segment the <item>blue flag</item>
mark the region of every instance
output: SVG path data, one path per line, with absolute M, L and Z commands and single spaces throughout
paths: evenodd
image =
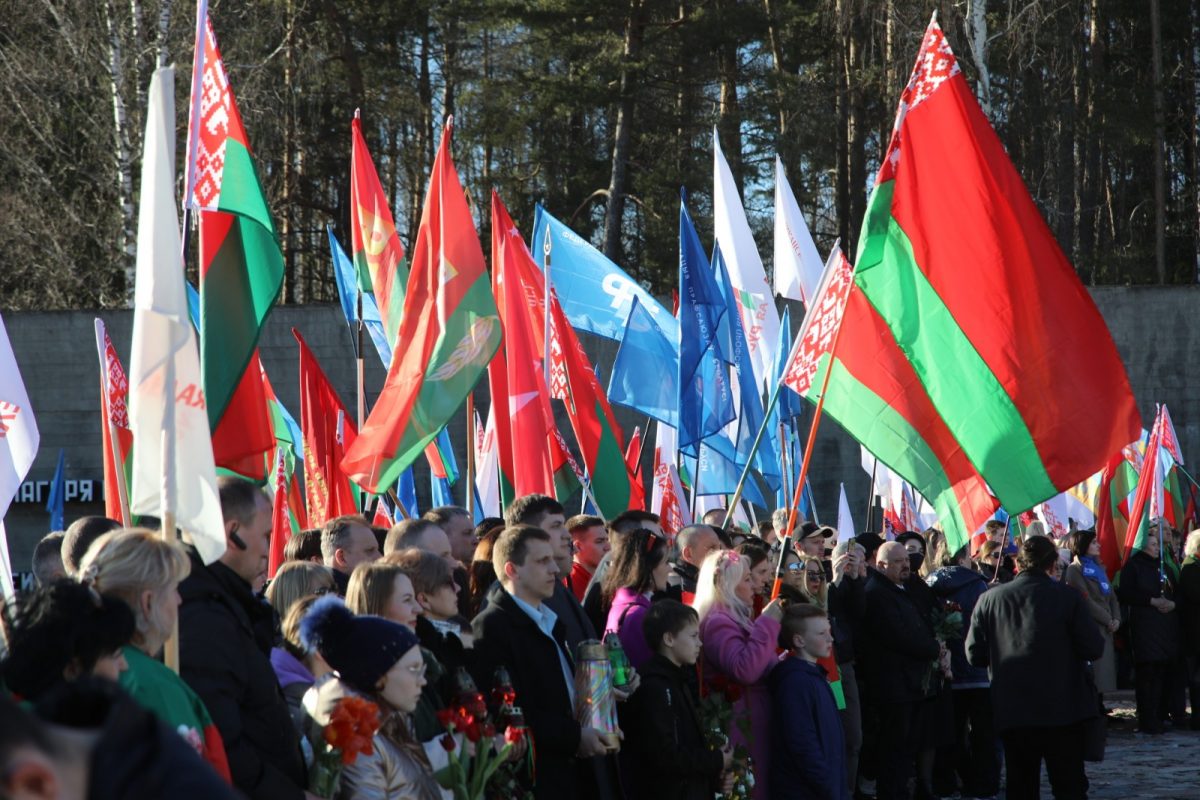
M 64 519 L 65 515 L 65 450 L 60 448 L 55 472 L 50 484 L 49 493 L 46 509 L 50 516 L 50 531 L 61 531 L 65 529 Z
M 737 437 L 734 442 L 739 465 L 745 466 L 755 439 L 764 421 L 765 413 L 759 387 L 755 379 L 752 360 L 744 330 L 739 316 L 736 293 L 732 286 L 720 249 L 716 247 L 713 257 L 713 269 L 727 308 L 733 347 L 732 358 L 737 379 L 737 400 L 738 414 Z M 769 425 L 754 457 L 754 465 L 771 491 L 777 489 L 780 481 L 778 433 Z
M 450 506 L 455 505 L 450 483 L 444 478 L 440 478 L 431 474 L 431 507 Z
M 353 336 L 358 321 L 357 306 L 357 285 L 356 270 L 333 233 L 332 228 L 327 226 L 329 244 L 334 266 L 334 274 L 342 310 Z M 372 293 L 363 293 L 363 310 L 362 314 L 364 325 L 377 351 L 385 370 L 390 367 L 391 353 L 376 301 Z
M 690 450 L 696 442 L 716 433 L 736 417 L 723 354 L 719 343 L 718 328 L 727 312 L 725 300 L 710 268 L 709 263 L 686 208 L 685 200 L 681 198 L 679 220 L 679 283 L 680 287 L 678 400 L 679 418 L 678 436 L 680 450 Z
M 419 516 L 415 482 L 411 467 L 403 472 L 398 480 L 397 495 L 409 518 L 415 518 Z
M 535 209 L 534 232 L 529 246 L 536 263 L 542 265 L 545 239 L 548 230 L 551 242 L 551 282 L 563 310 L 573 327 L 610 339 L 621 340 L 635 297 L 672 342 L 676 341 L 677 324 L 672 314 L 638 283 L 584 239 L 544 210 L 539 203 Z
M 723 431 L 697 443 L 696 450 L 698 457 L 684 456 L 684 460 L 693 482 L 693 488 L 701 495 L 728 495 L 735 492 L 743 467 L 737 463 L 737 454 L 734 445 Z M 769 508 L 768 504 L 752 474 L 744 484 L 742 496 L 746 500 L 762 508 Z
M 630 309 L 623 336 L 614 362 L 607 393 L 610 401 L 636 410 L 672 427 L 678 423 L 676 381 L 678 369 L 678 351 L 636 297 Z

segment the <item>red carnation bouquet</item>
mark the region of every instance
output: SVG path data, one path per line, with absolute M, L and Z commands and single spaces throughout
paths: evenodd
M 322 729 L 320 740 L 314 743 L 314 762 L 309 774 L 309 790 L 320 797 L 332 798 L 337 791 L 344 766 L 354 763 L 359 754 L 373 755 L 373 737 L 380 727 L 379 709 L 376 704 L 360 697 L 349 695 L 339 700 L 330 716 L 330 720 Z
M 523 746 L 527 735 L 519 709 L 514 706 L 515 694 L 510 684 L 502 684 L 497 690 L 503 693 L 499 714 L 504 737 L 498 741 L 496 725 L 490 720 L 485 699 L 463 670 L 456 678 L 459 690 L 455 704 L 436 713 L 447 732 L 440 741 L 449 754 L 449 764 L 436 772 L 434 776 L 442 787 L 452 791 L 456 800 L 481 800 L 499 791 L 503 797 L 511 797 L 511 775 L 502 769 L 509 761 L 514 750 Z

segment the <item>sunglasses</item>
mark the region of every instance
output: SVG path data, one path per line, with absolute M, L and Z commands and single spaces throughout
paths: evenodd
M 806 580 L 813 580 L 822 582 L 826 579 L 824 573 L 808 570 L 806 570 Z

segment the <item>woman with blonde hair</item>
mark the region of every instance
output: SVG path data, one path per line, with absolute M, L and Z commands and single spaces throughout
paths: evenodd
M 180 545 L 162 539 L 159 534 L 143 529 L 113 531 L 103 535 L 91 545 L 80 565 L 80 580 L 101 594 L 121 599 L 133 610 L 136 625 L 132 643 L 123 649 L 128 669 L 120 675 L 119 684 L 141 705 L 154 713 L 170 728 L 179 732 L 227 781 L 231 778 L 222 739 L 201 699 L 177 674 L 157 660 L 157 656 L 176 627 L 180 602 L 178 586 L 190 571 L 190 560 Z
M 703 562 L 698 577 L 694 606 L 700 618 L 700 631 L 703 648 L 701 667 L 704 682 L 710 688 L 725 681 L 742 686 L 744 691 L 734 704 L 733 723 L 728 733 L 732 744 L 746 744 L 753 759 L 758 778 L 753 797 L 765 800 L 770 746 L 770 697 L 765 678 L 776 662 L 782 607 L 779 600 L 772 600 L 757 619 L 751 621 L 752 605 L 756 588 L 749 558 L 733 551 L 724 550 L 710 553 Z M 743 732 L 747 722 L 751 733 L 749 740 Z
M 308 596 L 321 596 L 336 591 L 332 570 L 318 563 L 306 561 L 290 561 L 281 565 L 266 590 L 266 597 L 281 619 L 286 618 L 292 605 L 297 601 Z

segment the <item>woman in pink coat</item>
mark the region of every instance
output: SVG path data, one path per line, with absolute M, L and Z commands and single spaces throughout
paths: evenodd
M 732 551 L 716 551 L 706 558 L 699 573 L 694 606 L 700 617 L 700 633 L 703 646 L 702 672 L 704 684 L 709 687 L 727 680 L 744 688 L 742 695 L 735 703 L 732 730 L 727 732 L 733 744 L 745 744 L 752 757 L 755 780 L 754 797 L 763 800 L 768 797 L 766 777 L 769 771 L 770 699 L 765 678 L 778 661 L 777 646 L 782 609 L 778 600 L 771 601 L 756 620 L 750 620 L 755 587 L 748 558 Z M 751 731 L 749 741 L 741 729 L 746 727 Z

